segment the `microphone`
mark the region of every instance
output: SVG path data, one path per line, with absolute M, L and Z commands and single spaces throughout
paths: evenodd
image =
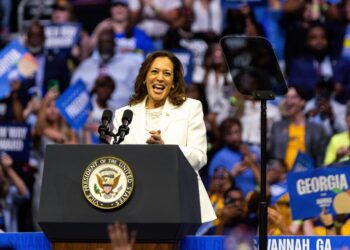
M 129 133 L 129 129 L 128 125 L 131 123 L 133 115 L 133 112 L 130 110 L 128 109 L 124 111 L 122 118 L 122 125 L 119 127 L 117 135 L 119 136 L 118 142 L 117 143 L 119 144 L 124 140 L 125 136 Z
M 111 110 L 107 109 L 105 111 L 104 109 L 101 120 L 101 124 L 98 128 L 98 132 L 100 135 L 99 139 L 103 142 L 105 143 L 109 143 L 106 140 L 105 136 L 109 134 L 109 125 L 112 120 L 113 113 Z

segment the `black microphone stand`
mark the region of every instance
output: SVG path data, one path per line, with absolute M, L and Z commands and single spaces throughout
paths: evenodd
M 99 134 L 100 134 L 99 138 L 100 142 L 104 143 L 105 144 L 111 144 L 107 141 L 106 136 L 111 136 L 113 139 L 113 143 L 114 145 L 119 144 L 125 139 L 123 137 L 122 140 L 121 140 L 117 138 L 119 135 L 119 130 L 116 134 L 111 131 L 110 131 L 108 127 L 103 125 L 100 125 L 98 129 Z
M 126 136 L 129 132 L 129 127 L 126 125 L 121 125 L 119 128 L 117 133 L 112 133 L 114 132 L 110 131 L 108 126 L 100 125 L 98 129 L 98 131 L 100 135 L 99 139 L 102 143 L 109 144 L 111 144 L 107 141 L 106 136 L 111 136 L 113 139 L 113 143 L 114 145 L 119 144 L 124 140 L 125 134 Z M 119 140 L 118 138 L 119 135 Z

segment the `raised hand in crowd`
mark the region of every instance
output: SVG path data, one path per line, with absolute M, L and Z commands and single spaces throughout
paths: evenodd
M 108 227 L 108 232 L 112 247 L 112 250 L 132 250 L 134 245 L 136 241 L 136 231 L 132 231 L 129 238 L 129 234 L 127 229 L 127 225 L 122 223 L 116 222 L 114 224 L 110 224 Z
M 284 235 L 291 235 L 291 233 L 286 223 L 285 219 L 282 214 L 281 211 L 279 211 L 278 207 L 268 207 L 268 224 L 269 226 L 272 225 L 276 226 L 281 232 Z M 273 234 L 273 231 L 276 229 L 272 227 L 268 233 L 269 234 Z
M 324 226 L 325 226 L 326 230 L 326 234 L 329 235 L 337 235 L 336 229 L 334 225 L 333 215 L 332 214 L 328 214 L 327 215 L 325 207 L 324 209 L 323 207 L 320 215 L 320 219 Z
M 15 185 L 18 190 L 19 195 L 24 196 L 28 196 L 29 194 L 28 188 L 24 182 L 21 178 L 15 171 L 12 167 L 13 165 L 13 160 L 11 156 L 10 156 L 6 153 L 2 152 L 1 154 L 0 152 L 0 163 L 2 175 L 2 180 L 0 181 L 5 182 L 7 176 L 11 182 Z
M 350 149 L 349 147 L 345 148 L 347 147 L 341 147 L 337 149 L 336 152 L 336 158 L 335 162 L 337 162 L 344 157 L 350 157 Z

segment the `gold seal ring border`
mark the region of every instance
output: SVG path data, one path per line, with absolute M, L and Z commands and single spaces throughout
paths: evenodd
M 127 201 L 128 201 L 130 197 L 131 197 L 134 190 L 134 176 L 129 165 L 124 161 L 116 157 L 112 156 L 105 156 L 98 158 L 89 163 L 87 167 L 85 169 L 83 173 L 82 182 L 82 190 L 85 197 L 88 202 L 95 207 L 97 207 L 104 210 L 111 210 L 117 208 L 121 206 Z M 95 162 L 97 162 L 101 159 L 105 159 L 106 158 L 111 158 L 121 162 L 128 168 L 130 172 L 129 177 L 130 175 L 132 179 L 130 195 L 121 203 L 117 206 L 107 207 L 103 207 L 95 204 L 87 197 L 85 192 L 84 189 L 84 175 L 88 168 L 90 168 L 91 164 Z M 88 178 L 89 178 L 90 181 L 91 174 L 90 174 Z M 98 167 L 99 166 L 95 167 L 94 166 L 93 170 Z M 90 190 L 90 192 L 92 196 L 92 192 Z M 123 173 L 127 176 L 129 176 L 125 174 L 126 173 Z

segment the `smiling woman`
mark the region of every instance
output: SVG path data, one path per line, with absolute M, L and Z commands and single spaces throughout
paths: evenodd
M 181 62 L 172 53 L 164 51 L 156 51 L 148 56 L 142 65 L 137 76 L 135 86 L 134 93 L 131 98 L 128 106 L 116 110 L 113 124 L 115 129 L 114 134 L 122 123 L 122 115 L 127 108 L 133 111 L 133 121 L 129 126 L 130 131 L 123 142 L 125 144 L 174 144 L 178 145 L 186 158 L 198 174 L 198 170 L 206 164 L 207 159 L 206 150 L 207 152 L 206 130 L 203 118 L 203 112 L 201 102 L 190 98 L 186 98 L 185 87 Z M 198 175 L 199 192 L 201 208 L 202 222 L 213 221 L 216 217 L 203 183 Z

